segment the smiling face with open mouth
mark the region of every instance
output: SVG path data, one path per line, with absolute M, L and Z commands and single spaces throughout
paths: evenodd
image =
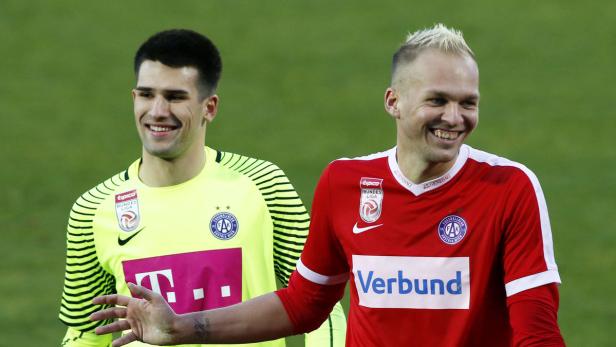
M 397 143 L 400 150 L 404 150 L 422 166 L 440 165 L 446 170 L 454 163 L 460 148 L 466 138 L 478 124 L 479 84 L 479 77 L 476 63 L 473 58 L 465 54 L 446 53 L 435 49 L 428 49 L 420 53 L 413 61 L 399 68 L 395 73 L 391 87 L 387 89 L 385 96 L 385 105 L 388 112 L 397 120 Z
M 208 113 L 208 98 L 201 98 L 197 84 L 198 76 L 198 70 L 192 67 L 173 68 L 158 62 L 147 60 L 141 64 L 139 69 L 137 85 L 133 91 L 134 109 L 136 125 L 145 150 L 148 154 L 165 159 L 172 160 L 191 152 L 201 152 L 204 142 L 206 122 L 213 118 L 213 114 Z

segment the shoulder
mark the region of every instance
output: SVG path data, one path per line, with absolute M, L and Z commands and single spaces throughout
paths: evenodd
M 71 210 L 71 219 L 80 216 L 94 216 L 96 212 L 104 201 L 105 201 L 127 181 L 130 179 L 129 170 L 127 169 L 116 174 L 96 185 L 79 196 L 76 200 Z
M 331 162 L 330 165 L 341 166 L 343 167 L 348 166 L 377 165 L 384 160 L 387 160 L 391 155 L 395 155 L 395 147 L 390 149 L 374 153 L 361 156 L 353 157 L 345 157 L 339 158 Z
M 288 183 L 289 181 L 283 170 L 275 164 L 266 160 L 254 158 L 235 153 L 223 151 L 216 151 L 216 162 L 222 167 L 233 175 L 244 177 L 249 180 L 261 190 L 271 188 L 278 183 Z
M 229 152 L 217 151 L 216 161 L 223 167 L 237 175 L 241 176 L 251 184 L 257 192 L 275 221 L 281 222 L 306 223 L 308 222 L 307 212 L 300 198 L 295 189 L 281 168 L 275 164 L 265 160 L 253 158 Z M 286 228 L 275 223 L 274 233 L 279 233 L 281 229 Z M 307 230 L 307 224 L 300 229 L 293 227 L 292 228 L 300 231 Z
M 468 151 L 468 164 L 472 167 L 474 171 L 483 173 L 482 176 L 497 180 L 500 182 L 506 182 L 512 184 L 531 184 L 534 186 L 539 186 L 539 182 L 537 177 L 533 171 L 523 164 L 488 152 L 472 148 L 466 145 L 463 148 Z
M 345 157 L 334 160 L 328 164 L 323 173 L 322 177 L 335 178 L 336 180 L 341 179 L 345 181 L 357 177 L 355 176 L 364 177 L 362 176 L 371 177 L 376 176 L 381 177 L 387 174 L 389 170 L 389 166 L 388 162 L 391 157 L 395 158 L 395 147 L 387 150 L 357 157 Z

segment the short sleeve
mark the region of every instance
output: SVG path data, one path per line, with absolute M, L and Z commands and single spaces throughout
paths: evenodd
M 551 228 L 547 207 L 542 189 L 536 176 L 528 169 L 521 166 L 518 173 L 513 176 L 505 212 L 503 256 L 504 279 L 507 296 L 513 295 L 522 291 L 550 283 L 561 283 L 554 256 Z
M 332 225 L 332 214 L 335 213 L 335 207 L 331 203 L 331 196 L 335 193 L 330 184 L 331 164 L 324 171 L 317 185 L 314 196 L 312 207 L 310 228 L 308 238 L 300 259 L 297 266 L 297 270 L 301 276 L 314 283 L 325 285 L 332 285 L 346 282 L 348 279 L 349 268 L 342 248 L 335 235 L 335 231 Z

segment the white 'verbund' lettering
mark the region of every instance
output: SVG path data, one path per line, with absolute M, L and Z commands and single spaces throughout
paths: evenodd
M 468 257 L 418 257 L 353 255 L 353 272 L 360 305 L 373 308 L 405 308 L 428 309 L 468 309 L 470 300 L 470 273 Z

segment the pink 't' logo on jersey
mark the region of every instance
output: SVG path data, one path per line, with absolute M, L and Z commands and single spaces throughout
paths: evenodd
M 382 183 L 383 179 L 362 177 L 360 180 L 361 195 L 359 209 L 360 216 L 363 221 L 367 223 L 375 222 L 380 217 L 382 209 L 383 193 Z
M 180 314 L 223 307 L 242 302 L 242 259 L 241 248 L 226 249 L 194 252 L 132 260 L 122 261 L 126 281 L 144 286 L 160 294 L 165 298 L 176 313 Z

